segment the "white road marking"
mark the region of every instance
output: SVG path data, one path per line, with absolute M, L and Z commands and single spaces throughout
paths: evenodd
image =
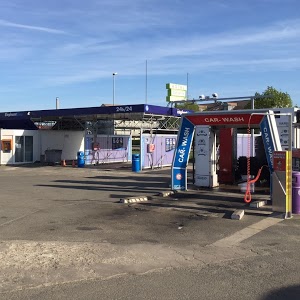
M 241 230 L 228 237 L 219 240 L 212 244 L 211 245 L 211 246 L 224 247 L 230 247 L 236 245 L 258 233 L 274 225 L 275 225 L 284 220 L 283 218 L 269 217 L 266 218 Z
M 0 224 L 0 227 L 3 226 L 7 225 L 16 221 L 24 218 L 28 216 L 36 213 L 37 212 L 41 211 L 41 209 L 34 211 L 30 213 L 26 214 L 14 219 L 8 221 L 4 223 Z

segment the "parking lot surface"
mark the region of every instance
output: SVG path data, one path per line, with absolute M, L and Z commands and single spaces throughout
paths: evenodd
M 175 193 L 169 197 L 162 197 L 157 194 L 170 189 L 170 168 L 132 172 L 130 166 L 102 166 L 82 168 L 32 165 L 16 167 L 0 167 L 0 183 L 1 193 L 0 208 L 0 299 L 40 299 L 41 295 L 46 299 L 77 299 L 72 292 L 77 289 L 78 300 L 83 298 L 89 287 L 92 293 L 85 299 L 103 299 L 96 296 L 105 284 L 106 299 L 136 299 L 127 288 L 133 285 L 132 276 L 140 276 L 133 281 L 153 282 L 152 273 L 163 282 L 165 272 L 176 281 L 181 274 L 188 281 L 195 276 L 195 272 L 205 272 L 207 278 L 220 267 L 221 272 L 218 276 L 224 275 L 223 281 L 228 282 L 245 267 L 257 280 L 259 272 L 269 278 L 276 275 L 274 286 L 270 282 L 255 293 L 254 298 L 282 287 L 299 284 L 299 217 L 295 216 L 289 220 L 284 220 L 273 214 L 270 205 L 259 209 L 251 209 L 243 203 L 243 194 L 224 189 L 200 190 L 193 188 L 186 192 Z M 128 204 L 120 203 L 120 199 L 133 196 L 150 196 L 150 201 Z M 245 209 L 245 217 L 239 221 L 229 219 L 232 213 L 236 208 Z M 127 280 L 128 284 L 120 295 L 115 293 L 114 287 L 121 286 Z M 198 299 L 196 287 L 188 289 L 190 299 Z M 254 200 L 268 199 L 268 194 L 253 194 Z M 199 282 L 199 286 L 209 298 L 209 290 Z M 287 283 L 279 280 L 284 274 L 289 277 Z M 171 293 L 170 299 L 182 299 L 180 293 L 174 298 Z M 147 292 L 154 299 L 159 299 L 158 295 Z M 245 278 L 245 274 L 241 274 L 241 283 Z M 182 293 L 189 285 L 183 285 Z M 285 270 L 280 274 L 279 268 Z

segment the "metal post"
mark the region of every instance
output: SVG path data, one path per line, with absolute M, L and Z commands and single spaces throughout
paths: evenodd
M 59 99 L 60 98 L 56 97 L 56 109 L 59 109 Z
M 290 162 L 289 160 L 290 168 L 290 173 L 288 177 L 287 175 L 287 180 L 289 179 L 290 181 L 291 182 L 286 184 L 288 185 L 289 183 L 290 188 L 290 200 L 287 206 L 288 206 L 287 209 L 286 218 L 291 218 L 292 216 L 292 186 L 292 147 L 293 131 L 293 124 L 292 126 L 293 120 L 293 114 L 289 114 L 288 117 L 289 130 L 287 131 L 289 132 L 288 137 L 288 149 L 289 155 L 288 155 Z
M 142 155 L 143 149 L 142 149 L 144 145 L 143 145 L 142 141 L 143 135 L 143 127 L 140 127 L 140 153 L 139 151 L 140 158 L 140 162 L 139 160 L 140 165 L 139 168 L 140 166 L 140 171 L 142 171 Z
M 117 75 L 117 72 L 115 72 L 111 75 L 113 75 L 113 107 L 115 104 L 115 75 Z
M 189 73 L 187 73 L 187 87 L 186 98 L 188 101 L 189 97 Z
M 255 149 L 255 142 L 254 133 L 254 129 L 251 129 L 251 152 L 250 156 L 254 157 Z M 251 109 L 254 110 L 255 108 L 254 97 L 251 97 Z
M 147 76 L 148 78 L 147 69 L 147 59 L 146 62 L 146 76 L 145 80 L 146 78 L 145 87 L 145 104 L 147 104 L 147 97 L 148 99 L 147 90 L 148 80 Z
M 194 185 L 195 183 L 195 135 L 193 138 L 192 146 L 193 162 L 192 166 L 193 174 L 192 181 Z

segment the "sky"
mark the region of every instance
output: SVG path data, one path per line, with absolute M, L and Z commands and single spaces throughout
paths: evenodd
M 257 92 L 261 93 L 269 86 L 290 94 L 294 105 L 300 105 L 300 0 L 117 0 L 53 0 L 49 1 L 29 0 L 0 0 L 0 100 L 2 112 L 29 110 L 54 109 L 58 96 L 60 108 L 91 107 L 113 103 L 113 93 L 115 105 L 146 104 L 166 106 L 166 83 L 188 84 L 188 99 L 198 99 L 200 94 L 210 96 L 214 93 L 218 93 L 219 97 L 231 97 L 252 96 Z

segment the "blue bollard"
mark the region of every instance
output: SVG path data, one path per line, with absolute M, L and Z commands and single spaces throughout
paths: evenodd
M 83 168 L 85 164 L 84 156 L 84 152 L 83 151 L 79 151 L 78 153 L 77 151 L 77 165 L 79 168 Z
M 133 154 L 132 157 L 132 171 L 135 172 L 139 172 L 140 170 L 140 155 L 138 154 Z

